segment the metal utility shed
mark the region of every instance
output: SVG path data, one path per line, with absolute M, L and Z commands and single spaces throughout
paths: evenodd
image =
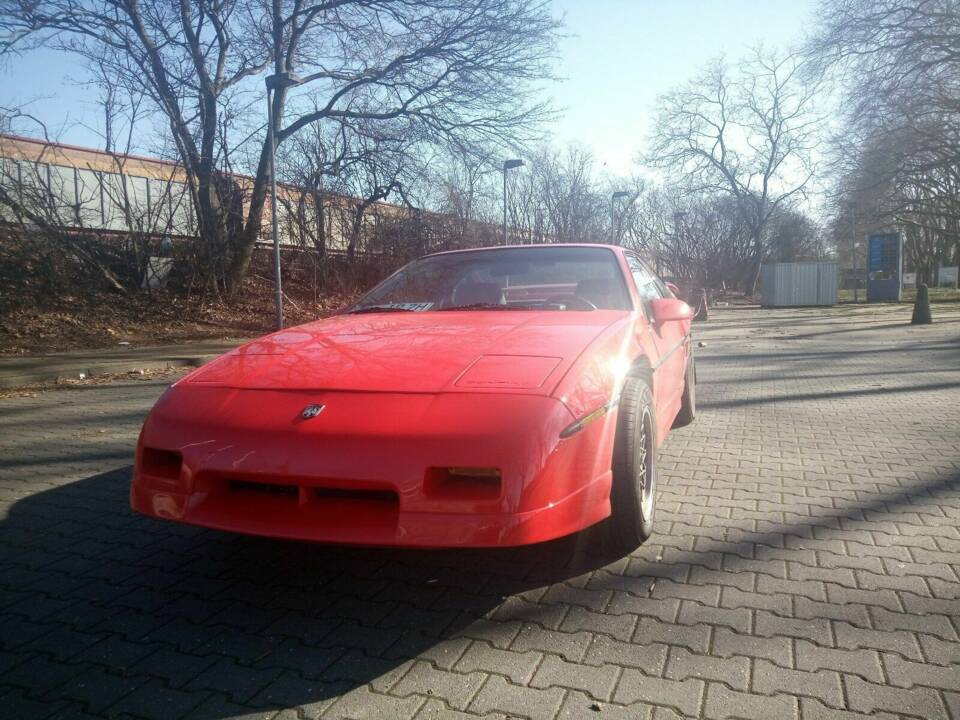
M 813 262 L 811 263 L 775 263 L 763 266 L 761 273 L 761 307 L 828 306 L 836 304 L 838 299 L 838 267 L 836 262 Z

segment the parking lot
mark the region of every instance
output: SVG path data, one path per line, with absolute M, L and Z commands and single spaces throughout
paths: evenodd
M 11 718 L 135 717 L 140 718 L 602 718 L 960 718 L 960 306 L 935 306 L 936 325 L 909 327 L 910 307 L 760 310 L 719 309 L 697 330 L 700 416 L 692 426 L 673 432 L 661 452 L 657 532 L 632 558 L 602 559 L 571 543 L 507 551 L 412 552 L 334 548 L 239 537 L 134 517 L 127 505 L 133 447 L 144 415 L 172 377 L 75 386 L 0 400 L 0 715 Z

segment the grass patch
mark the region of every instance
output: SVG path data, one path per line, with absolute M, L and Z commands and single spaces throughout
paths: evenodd
M 929 296 L 931 302 L 960 302 L 960 289 L 943 287 L 945 288 L 929 288 Z M 851 289 L 840 289 L 838 292 L 838 301 L 841 303 L 854 303 L 854 291 Z M 911 288 L 902 290 L 902 298 L 901 302 L 911 304 L 915 301 L 916 295 L 916 289 Z M 859 303 L 866 303 L 866 290 L 862 288 L 859 292 Z

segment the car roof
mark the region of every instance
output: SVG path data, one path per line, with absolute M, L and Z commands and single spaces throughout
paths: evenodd
M 443 251 L 435 253 L 431 253 L 421 257 L 431 257 L 444 255 L 491 251 L 496 250 L 521 249 L 530 250 L 538 248 L 599 248 L 611 250 L 616 253 L 620 253 L 624 250 L 623 246 L 608 244 L 586 243 L 540 243 L 536 244 L 525 244 L 499 245 Z

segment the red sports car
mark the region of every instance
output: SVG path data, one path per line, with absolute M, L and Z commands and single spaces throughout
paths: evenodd
M 620 247 L 589 245 L 541 245 L 457 251 L 430 255 L 407 265 L 374 288 L 355 305 L 330 318 L 277 332 L 242 346 L 191 373 L 172 386 L 150 412 L 139 438 L 131 496 L 132 508 L 150 516 L 242 533 L 336 543 L 426 547 L 522 545 L 564 536 L 605 520 L 609 540 L 617 549 L 632 550 L 650 534 L 654 515 L 657 449 L 672 427 L 692 422 L 695 411 L 695 373 L 690 337 L 691 307 L 676 298 L 636 255 Z

